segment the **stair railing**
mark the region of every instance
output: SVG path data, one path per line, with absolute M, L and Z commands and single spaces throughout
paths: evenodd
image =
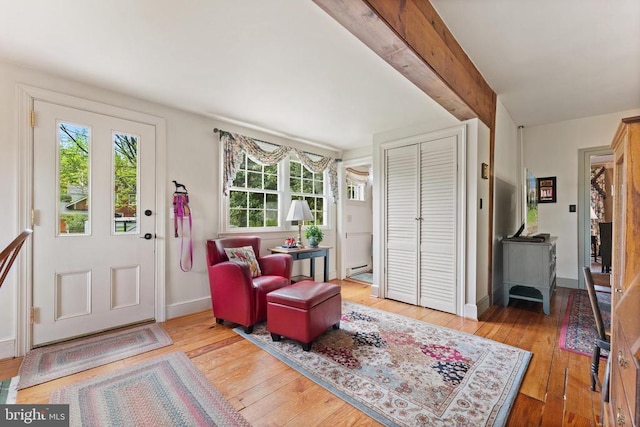
M 11 267 L 28 236 L 32 233 L 32 229 L 26 229 L 15 238 L 7 247 L 0 252 L 0 287 L 1 287 Z

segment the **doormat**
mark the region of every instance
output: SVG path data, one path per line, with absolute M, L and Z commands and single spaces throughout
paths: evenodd
M 373 284 L 373 276 L 372 272 L 364 272 L 349 277 L 349 279 L 351 279 L 368 283 Z
M 46 382 L 153 350 L 172 344 L 172 340 L 159 324 L 150 324 L 110 333 L 34 349 L 26 355 L 19 369 L 20 380 L 18 384 L 18 390 Z
M 198 369 L 182 351 L 176 351 L 145 361 L 122 370 L 96 377 L 54 390 L 51 394 L 49 404 L 69 404 L 70 426 L 251 426 L 246 420 L 220 393 Z
M 597 333 L 595 327 L 595 321 L 587 290 L 573 289 L 569 295 L 565 318 L 561 329 L 559 347 L 565 350 L 591 357 L 593 352 L 594 341 L 597 337 Z M 605 328 L 606 329 L 610 327 L 611 319 L 611 294 L 600 292 L 596 292 L 599 305 Z M 608 353 L 604 349 L 601 353 L 602 357 L 606 357 Z
M 17 397 L 17 384 L 19 380 L 19 376 L 3 380 L 0 383 L 0 404 L 15 404 Z
M 274 343 L 266 327 L 266 321 L 255 325 L 253 334 L 245 334 L 240 327 L 234 331 L 326 389 L 386 426 L 450 426 L 454 425 L 477 426 L 504 426 L 531 358 L 530 352 L 473 335 L 345 301 L 342 306 L 340 330 L 330 329 L 313 342 L 310 352 L 303 351 L 299 343 L 286 339 Z

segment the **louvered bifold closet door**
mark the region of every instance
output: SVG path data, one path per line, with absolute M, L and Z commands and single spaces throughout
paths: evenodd
M 456 314 L 457 275 L 456 270 L 457 214 L 456 196 L 457 192 L 457 140 L 455 136 L 422 143 L 420 149 L 420 256 L 419 283 L 420 305 L 426 307 Z
M 385 159 L 386 195 L 386 291 L 387 298 L 409 303 L 414 305 L 418 303 L 417 285 L 418 237 L 417 233 L 418 189 L 418 163 L 419 145 L 414 145 L 387 150 Z

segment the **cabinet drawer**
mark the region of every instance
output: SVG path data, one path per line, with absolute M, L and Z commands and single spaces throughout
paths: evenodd
M 613 368 L 618 379 L 614 384 L 613 394 L 611 397 L 611 408 L 613 417 L 614 425 L 625 427 L 633 427 L 634 425 L 633 420 L 626 401 L 622 383 L 620 380 L 620 373 L 617 366 L 613 367 Z
M 616 328 L 614 353 L 613 354 L 614 359 L 612 362 L 616 364 L 624 393 L 621 397 L 626 396 L 629 412 L 634 418 L 635 425 L 639 425 L 640 421 L 640 406 L 637 401 L 640 396 L 638 394 L 640 377 L 638 375 L 638 362 L 631 352 L 623 330 L 619 322 Z
M 308 259 L 313 257 L 314 255 L 314 253 L 312 252 L 304 252 L 302 253 L 298 253 L 297 255 L 297 259 Z

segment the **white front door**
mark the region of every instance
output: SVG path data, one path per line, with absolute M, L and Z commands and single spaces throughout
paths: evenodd
M 154 256 L 155 204 L 155 126 L 35 100 L 34 104 L 37 120 L 34 130 L 34 202 L 35 222 L 33 238 L 33 305 L 35 312 L 31 344 L 35 346 L 154 318 L 155 302 Z

